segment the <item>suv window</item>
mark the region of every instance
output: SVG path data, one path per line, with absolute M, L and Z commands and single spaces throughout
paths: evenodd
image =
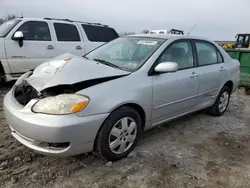
M 28 21 L 21 25 L 17 31 L 22 31 L 24 36 L 24 40 L 44 41 L 51 41 L 51 37 L 49 28 L 47 23 L 42 21 Z
M 68 41 L 80 41 L 80 38 L 79 33 L 75 25 L 70 24 L 58 23 L 54 23 L 55 30 L 56 32 L 57 40 L 59 41 L 63 41 L 67 42 Z
M 221 62 L 223 62 L 223 58 L 222 57 L 218 51 L 215 46 L 207 42 L 195 42 L 195 44 L 197 51 L 198 59 L 200 67 L 201 66 L 213 64 Z
M 89 41 L 96 42 L 108 42 L 119 37 L 116 31 L 112 28 L 97 26 L 82 24 L 82 26 L 87 36 Z
M 178 69 L 184 69 L 193 67 L 194 62 L 193 59 L 193 54 L 192 50 L 191 43 L 187 41 L 183 41 L 179 42 L 175 42 L 162 53 L 158 61 L 159 63 L 161 62 L 170 61 L 178 63 Z

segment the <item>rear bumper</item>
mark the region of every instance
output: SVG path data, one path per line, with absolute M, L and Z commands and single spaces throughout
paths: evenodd
M 233 84 L 232 92 L 230 93 L 234 93 L 238 88 L 240 84 L 240 78 L 236 78 L 238 79 L 234 79 Z
M 67 156 L 75 155 L 83 153 L 92 151 L 96 135 L 101 125 L 108 115 L 109 114 L 101 114 L 83 117 L 80 117 L 74 114 L 68 115 L 55 115 L 37 114 L 32 112 L 31 109 L 32 101 L 31 104 L 24 107 L 19 106 L 14 102 L 10 91 L 4 98 L 4 113 L 6 120 L 9 125 L 11 130 L 11 134 L 20 142 L 31 149 L 36 151 L 42 154 L 48 155 Z M 46 143 L 60 144 L 65 147 L 49 147 Z

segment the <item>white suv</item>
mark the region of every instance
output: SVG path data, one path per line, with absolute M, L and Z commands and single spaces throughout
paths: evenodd
M 23 73 L 36 68 L 40 64 L 46 60 L 62 54 L 66 52 L 81 56 L 104 43 L 112 40 L 118 37 L 118 35 L 116 31 L 108 26 L 97 23 L 91 23 L 68 20 L 69 19 L 39 18 L 17 18 L 6 22 L 0 26 L 0 76 L 6 81 L 16 80 Z

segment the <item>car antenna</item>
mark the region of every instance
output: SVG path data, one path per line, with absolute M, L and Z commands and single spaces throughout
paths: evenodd
M 195 23 L 194 25 L 188 33 L 187 36 L 189 36 L 189 35 L 196 25 Z

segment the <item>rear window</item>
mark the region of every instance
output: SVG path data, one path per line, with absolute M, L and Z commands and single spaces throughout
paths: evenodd
M 108 42 L 119 37 L 116 31 L 112 28 L 104 27 L 89 25 L 82 24 L 83 29 L 84 29 L 89 41 L 96 42 Z
M 58 23 L 54 23 L 55 30 L 56 32 L 57 40 L 60 41 L 80 41 L 80 37 L 77 29 L 75 25 L 70 24 Z

